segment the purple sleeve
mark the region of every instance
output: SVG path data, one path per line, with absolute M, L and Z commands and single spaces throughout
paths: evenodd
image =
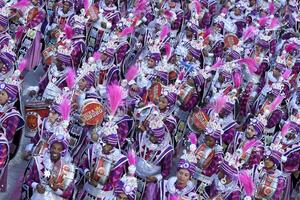
M 274 111 L 271 115 L 268 120 L 267 126 L 265 127 L 270 128 L 271 128 L 277 125 L 280 121 L 282 117 L 282 113 L 283 114 L 281 110 L 278 109 Z
M 10 144 L 11 141 L 12 142 L 14 136 L 18 127 L 19 121 L 20 123 L 20 118 L 17 116 L 12 116 L 10 117 L 4 121 L 2 125 L 5 130 L 6 134 L 6 137 Z
M 284 171 L 288 173 L 292 173 L 298 170 L 299 166 L 300 158 L 300 152 L 296 152 L 291 154 L 287 157 L 287 161 L 284 163 L 283 164 Z
M 29 170 L 29 171 L 26 176 L 25 178 L 25 182 L 31 189 L 32 187 L 32 183 L 40 183 L 39 175 L 38 170 L 35 159 L 32 159 L 31 164 L 32 165 Z
M 116 54 L 117 64 L 121 63 L 125 57 L 127 52 L 128 52 L 128 51 L 130 47 L 128 44 L 124 44 L 126 45 L 122 45 L 118 50 Z
M 249 169 L 250 169 L 255 165 L 259 164 L 262 160 L 263 156 L 263 147 L 258 147 L 256 148 L 255 148 L 252 152 L 248 161 L 244 166 L 244 168 Z
M 222 158 L 222 154 L 217 154 L 211 163 L 207 168 L 208 169 L 204 169 L 202 173 L 206 176 L 211 176 L 217 172 L 219 168 Z
M 63 197 L 65 199 L 70 199 L 71 198 L 75 187 L 74 183 L 72 183 L 62 192 L 64 193 L 60 196 Z
M 117 131 L 119 138 L 120 146 L 123 146 L 125 142 L 126 137 L 127 138 L 129 131 L 129 126 L 128 121 L 125 121 L 120 123 L 119 122 Z
M 280 177 L 278 181 L 277 189 L 274 194 L 273 199 L 274 200 L 279 200 L 282 192 L 283 192 L 286 185 L 286 182 L 284 178 L 282 177 Z
M 103 190 L 106 191 L 112 190 L 117 184 L 121 178 L 124 172 L 125 163 L 121 165 L 115 169 L 111 171 L 108 182 L 105 184 Z
M 176 30 L 180 29 L 183 19 L 183 13 L 181 10 L 177 15 L 177 17 L 175 21 L 171 24 L 171 28 L 172 30 Z
M 162 178 L 166 178 L 169 175 L 172 165 L 173 151 L 170 151 L 163 159 L 161 163 L 162 170 L 161 175 L 164 177 Z
M 241 192 L 237 190 L 233 191 L 227 198 L 227 199 L 234 200 L 240 200 L 241 198 L 240 199 L 241 195 Z
M 233 141 L 235 134 L 235 128 L 233 127 L 231 128 L 225 132 L 224 133 L 222 136 L 222 139 L 224 143 L 229 144 Z

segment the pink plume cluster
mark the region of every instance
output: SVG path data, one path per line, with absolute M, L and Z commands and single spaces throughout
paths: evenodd
M 66 35 L 67 39 L 72 39 L 74 34 L 73 28 L 69 25 L 67 24 L 65 24 L 64 29 L 64 31 Z
M 250 73 L 252 74 L 257 71 L 257 64 L 255 59 L 253 58 L 247 57 L 249 58 L 243 58 L 238 61 L 238 63 L 247 65 L 248 68 Z
M 291 124 L 292 123 L 288 122 L 284 124 L 281 130 L 281 134 L 283 137 L 287 134 Z
M 214 105 L 214 109 L 213 109 L 216 113 L 220 113 L 223 108 L 225 107 L 226 101 L 226 96 L 222 94 L 220 94 L 217 98 Z
M 218 70 L 217 69 L 224 65 L 224 63 L 222 59 L 218 57 L 216 60 L 216 63 L 211 66 L 213 67 L 210 67 L 214 70 Z
M 108 97 L 108 101 L 112 117 L 115 114 L 119 106 L 121 105 L 122 101 L 122 87 L 118 85 L 110 85 L 107 87 Z
M 194 2 L 197 14 L 199 15 L 200 14 L 202 10 L 200 2 L 198 0 L 194 0 Z
M 27 67 L 28 61 L 27 59 L 23 59 L 19 64 L 18 68 L 20 72 L 23 72 L 26 67 Z
M 196 134 L 192 132 L 188 135 L 188 138 L 191 143 L 196 145 L 197 143 L 197 139 L 198 141 Z
M 163 41 L 169 33 L 170 31 L 169 27 L 166 25 L 165 24 L 162 28 L 160 35 L 160 40 Z
M 239 181 L 244 188 L 245 194 L 248 196 L 253 196 L 255 187 L 254 184 L 254 183 L 251 177 L 248 173 L 248 172 L 244 170 L 240 172 L 239 177 L 238 176 Z
M 133 30 L 135 30 L 133 26 L 128 27 L 124 28 L 120 34 L 121 37 L 127 36 L 132 33 L 135 31 Z
M 30 5 L 30 1 L 28 0 L 22 0 L 16 3 L 11 6 L 13 8 L 22 8 Z
M 61 103 L 60 102 L 59 109 L 63 120 L 68 120 L 71 112 L 71 102 L 68 98 L 67 96 L 64 96 Z
M 73 68 L 69 67 L 67 70 L 66 75 L 66 80 L 67 86 L 70 90 L 71 89 L 73 88 L 75 84 L 75 80 L 76 74 Z
M 136 154 L 134 150 L 132 149 L 131 148 L 128 152 L 128 159 L 129 165 L 134 165 L 135 167 L 136 164 L 136 159 L 137 161 L 136 156 Z
M 262 27 L 266 25 L 269 19 L 267 16 L 263 16 L 265 17 L 261 17 L 258 21 L 259 25 Z
M 297 49 L 297 47 L 295 43 L 291 42 L 289 43 L 285 46 L 285 48 L 286 52 L 290 53 L 295 50 Z
M 275 7 L 274 2 L 270 2 L 269 5 L 269 11 L 271 15 L 274 15 L 275 11 Z
M 135 65 L 134 65 L 130 67 L 127 72 L 125 76 L 125 77 L 128 82 L 134 79 L 137 75 L 139 71 L 139 68 Z
M 255 27 L 253 26 L 249 26 L 244 32 L 242 38 L 243 36 L 243 41 L 245 41 L 254 37 L 255 35 Z
M 278 95 L 275 99 L 270 105 L 270 110 L 268 111 L 272 112 L 276 109 L 278 105 L 280 105 L 284 98 L 282 95 Z
M 99 51 L 95 51 L 97 52 L 94 52 L 93 57 L 95 61 L 96 61 L 100 60 L 101 56 L 101 53 Z
M 278 26 L 279 22 L 278 18 L 274 17 L 275 18 L 272 18 L 270 25 L 267 27 L 270 29 L 272 29 Z
M 169 58 L 171 54 L 171 46 L 169 42 L 167 42 L 167 44 L 166 42 L 164 46 L 167 57 Z
M 235 88 L 239 88 L 241 86 L 242 80 L 242 76 L 240 72 L 234 72 L 233 75 L 233 81 Z

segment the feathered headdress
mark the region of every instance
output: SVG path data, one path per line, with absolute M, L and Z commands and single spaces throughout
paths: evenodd
M 239 62 L 237 63 L 244 64 L 248 67 L 249 72 L 252 74 L 257 71 L 257 64 L 255 59 L 253 58 L 247 57 L 249 58 L 243 58 L 237 61 Z
M 109 85 L 107 88 L 108 96 L 108 100 L 110 111 L 110 115 L 113 116 L 114 116 L 119 106 L 121 105 L 122 101 L 122 96 L 123 90 L 122 92 L 122 87 L 118 85 Z
M 60 109 L 61 116 L 63 120 L 69 120 L 69 118 L 71 111 L 71 102 L 68 98 L 67 95 L 64 95 L 59 105 L 59 111 Z
M 127 72 L 125 76 L 126 80 L 129 82 L 132 80 L 134 80 L 138 74 L 139 70 L 139 68 L 135 65 L 134 65 L 130 67 Z

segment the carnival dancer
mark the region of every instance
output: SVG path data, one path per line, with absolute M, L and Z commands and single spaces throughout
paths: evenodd
M 74 190 L 75 166 L 71 163 L 71 158 L 68 152 L 68 142 L 62 131 L 60 133 L 52 135 L 48 142 L 48 149 L 44 153 L 44 154 L 33 157 L 31 162 L 28 166 L 25 172 L 23 188 L 24 190 L 23 199 L 54 199 L 61 200 L 71 198 Z
M 6 38 L 8 39 L 4 39 L 6 35 L 5 33 L 5 36 L 0 39 L 1 43 L 0 41 L 2 48 L 1 46 L 0 57 L 0 80 L 3 80 L 9 77 L 13 74 L 15 67 L 16 56 L 13 50 L 14 43 L 12 39 L 9 37 Z M 9 40 L 9 42 L 5 41 L 8 40 Z
M 24 23 L 25 28 L 23 31 L 24 35 L 17 53 L 19 57 L 19 59 L 23 59 L 24 58 L 28 60 L 28 69 L 32 69 L 38 66 L 41 60 L 40 61 L 41 55 L 41 49 L 42 45 L 41 44 L 42 34 L 41 30 L 42 24 L 46 16 L 46 14 L 44 10 L 40 7 L 39 1 L 35 0 L 32 0 L 30 5 L 26 11 L 23 11 L 24 17 L 25 15 L 26 20 L 25 25 Z
M 204 188 L 212 183 L 212 177 L 218 170 L 223 158 L 223 152 L 221 144 L 221 139 L 222 135 L 221 134 L 223 130 L 216 120 L 218 118 L 211 118 L 207 125 L 206 130 L 205 128 L 206 134 L 200 140 L 200 144 L 197 148 L 196 152 L 195 152 L 197 160 L 197 166 L 196 171 L 193 177 L 197 180 L 197 192 L 202 193 L 204 190 Z
M 125 162 L 126 164 L 127 159 L 121 152 L 118 146 L 117 126 L 111 121 L 104 124 L 102 130 L 100 130 L 103 144 L 99 143 L 100 142 L 95 143 L 87 150 L 83 156 L 81 167 L 84 172 L 86 179 L 86 181 L 82 190 L 78 195 L 78 199 L 88 199 L 92 198 L 99 199 L 113 199 L 112 194 L 113 189 L 116 187 L 122 176 L 124 172 Z
M 264 132 L 264 127 L 266 120 L 262 118 L 256 117 L 258 118 L 251 118 L 249 124 L 247 124 L 246 130 L 243 132 L 237 132 L 235 136 L 234 140 L 230 145 L 229 149 L 230 151 L 232 146 L 233 148 L 232 154 L 234 152 L 239 154 L 239 162 L 244 164 L 240 167 L 243 169 L 252 169 L 254 166 L 259 164 L 263 157 L 264 149 L 263 144 L 260 140 Z
M 193 200 L 197 200 L 198 196 L 195 192 L 195 186 L 191 179 L 196 169 L 197 161 L 197 157 L 196 159 L 195 153 L 197 141 L 197 137 L 192 132 L 189 136 L 189 140 L 191 141 L 191 145 L 189 147 L 188 151 L 184 150 L 184 152 L 179 161 L 178 160 L 176 176 L 174 176 L 168 179 L 161 182 L 164 185 L 159 188 L 161 189 L 160 194 L 161 194 L 160 199 L 163 200 L 170 198 L 170 196 L 174 195 L 181 198 L 185 198 Z
M 0 82 L 0 121 L 2 136 L 2 142 L 6 139 L 6 143 L 2 143 L 4 151 L 4 166 L 1 167 L 1 177 L 0 181 L 1 185 L 0 189 L 1 193 L 6 191 L 7 183 L 7 165 L 5 165 L 5 157 L 9 159 L 9 156 L 14 154 L 18 147 L 13 142 L 14 137 L 16 137 L 16 134 L 22 134 L 17 132 L 24 126 L 24 121 L 20 113 L 14 106 L 15 102 L 18 101 L 19 96 L 20 84 L 18 77 L 20 72 L 17 69 L 12 76 L 12 77 Z M 7 159 L 6 164 L 9 163 Z
M 149 129 L 138 135 L 136 146 L 137 150 L 137 159 L 136 174 L 139 180 L 139 186 L 138 190 L 140 194 L 140 198 L 150 200 L 159 199 L 159 184 L 163 179 L 169 175 L 172 163 L 173 149 L 170 143 L 170 136 L 166 133 L 165 126 L 161 117 L 154 113 L 148 118 L 149 122 Z
M 264 162 L 263 162 L 255 168 L 253 173 L 254 181 L 256 184 L 256 188 L 255 197 L 258 199 L 274 199 L 276 200 L 281 199 L 281 194 L 283 193 L 284 189 L 286 186 L 286 179 L 284 175 L 281 170 L 277 169 L 281 167 L 281 164 L 283 160 L 282 154 L 276 150 L 268 149 L 266 150 L 265 151 Z

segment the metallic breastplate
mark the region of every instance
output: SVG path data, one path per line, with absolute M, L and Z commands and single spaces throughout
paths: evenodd
M 271 200 L 273 196 L 276 191 L 278 184 L 278 177 L 272 176 L 274 175 L 265 174 L 259 186 L 258 187 L 258 192 L 256 196 L 269 200 Z
M 201 169 L 205 169 L 209 166 L 213 159 L 215 155 L 215 151 L 204 144 L 200 146 L 196 152 L 196 154 L 198 161 L 198 167 Z

